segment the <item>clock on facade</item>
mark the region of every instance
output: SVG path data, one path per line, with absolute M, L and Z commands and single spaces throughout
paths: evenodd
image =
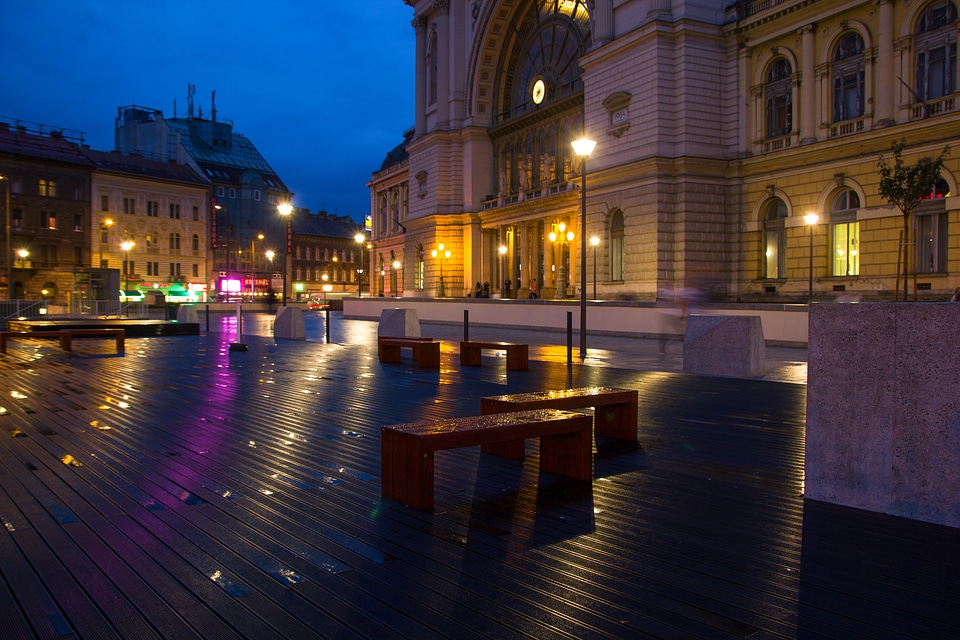
M 539 104 L 544 100 L 546 92 L 546 86 L 543 79 L 537 79 L 534 84 L 532 88 L 532 99 L 535 104 Z

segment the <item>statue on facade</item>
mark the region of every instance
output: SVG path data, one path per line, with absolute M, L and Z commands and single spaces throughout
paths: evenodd
M 502 166 L 499 171 L 498 184 L 498 195 L 501 199 L 507 195 L 507 190 L 506 171 Z
M 522 192 L 528 189 L 528 182 L 529 178 L 526 164 L 526 160 L 520 160 L 518 165 L 519 187 L 520 191 Z

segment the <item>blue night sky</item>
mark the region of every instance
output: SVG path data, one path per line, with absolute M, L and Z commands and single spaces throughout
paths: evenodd
M 128 0 L 5 0 L 0 31 L 0 116 L 82 132 L 92 149 L 112 150 L 116 108 L 133 104 L 162 110 L 166 117 L 187 115 L 187 83 L 197 86 L 193 104 L 209 118 L 211 91 L 216 91 L 217 118 L 233 120 L 234 130 L 250 139 L 295 195 L 295 205 L 361 219 L 369 212 L 369 192 L 365 185 L 391 148 L 402 142 L 403 131 L 413 125 L 414 47 L 413 10 L 401 0 L 350 0 L 344 3 L 319 0 L 166 0 L 155 2 Z

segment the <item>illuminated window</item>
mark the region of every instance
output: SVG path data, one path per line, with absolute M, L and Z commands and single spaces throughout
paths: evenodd
M 41 212 L 42 224 L 42 228 L 53 230 L 57 229 L 57 221 L 55 212 Z
M 766 206 L 764 221 L 764 278 L 775 279 L 786 277 L 786 238 L 784 222 L 787 216 L 787 209 L 785 203 L 776 197 Z
M 860 245 L 859 232 L 859 224 L 856 220 L 856 213 L 860 206 L 860 200 L 858 194 L 851 190 L 844 190 L 834 198 L 831 208 L 831 220 L 833 240 L 833 255 L 832 276 L 859 276 Z
M 54 180 L 40 179 L 38 187 L 40 196 L 51 197 L 56 197 L 57 193 L 56 183 Z

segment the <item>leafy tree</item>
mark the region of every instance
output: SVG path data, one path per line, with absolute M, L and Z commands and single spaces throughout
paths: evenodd
M 903 159 L 903 151 L 907 145 L 905 139 L 892 144 L 893 166 L 888 165 L 884 156 L 879 157 L 878 168 L 881 179 L 879 186 L 880 195 L 890 204 L 895 205 L 903 214 L 903 228 L 902 259 L 904 279 L 904 301 L 908 295 L 909 248 L 911 244 L 911 231 L 910 216 L 923 197 L 929 197 L 940 178 L 945 159 L 950 150 L 947 145 L 936 159 L 925 157 L 920 159 L 915 165 L 907 166 Z M 901 261 L 901 255 L 898 251 L 898 266 Z M 914 295 L 916 300 L 916 289 Z

